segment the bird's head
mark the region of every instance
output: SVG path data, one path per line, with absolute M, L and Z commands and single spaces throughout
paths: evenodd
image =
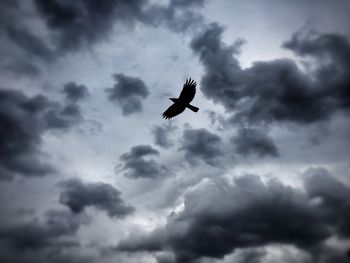
M 175 103 L 177 100 L 177 98 L 168 98 Z

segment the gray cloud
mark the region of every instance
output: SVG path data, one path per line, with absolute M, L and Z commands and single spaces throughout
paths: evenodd
M 179 0 L 170 0 L 168 5 L 166 6 L 154 4 L 153 5 L 149 5 L 144 14 L 143 19 L 143 23 L 148 23 L 154 26 L 163 25 L 176 32 L 183 32 L 191 28 L 197 28 L 204 23 L 204 19 L 195 9 L 199 8 L 204 6 L 206 0 L 191 0 L 187 1 Z
M 14 249 L 19 251 L 34 250 L 38 250 L 52 246 L 69 245 L 74 243 L 64 242 L 66 241 L 59 238 L 64 237 L 73 237 L 77 232 L 81 224 L 85 224 L 89 222 L 87 218 L 77 217 L 73 215 L 69 212 L 64 210 L 50 210 L 45 215 L 45 219 L 44 223 L 36 219 L 28 222 L 15 224 L 7 227 L 3 227 L 0 231 L 0 239 L 5 242 L 5 244 Z
M 74 102 L 87 98 L 90 95 L 88 90 L 85 85 L 79 85 L 73 82 L 70 82 L 65 84 L 62 91 L 65 95 L 67 100 Z
M 200 160 L 211 166 L 220 166 L 220 158 L 223 154 L 222 147 L 222 140 L 218 135 L 214 134 L 203 128 L 199 129 L 184 129 L 182 145 L 179 149 L 184 151 L 186 160 L 193 165 L 197 165 Z
M 35 58 L 39 58 L 47 62 L 52 60 L 52 54 L 51 50 L 47 46 L 43 39 L 33 33 L 25 27 L 23 20 L 29 16 L 23 9 L 19 1 L 3 0 L 0 4 L 0 39 L 1 43 L 0 48 L 0 66 L 3 71 L 14 74 L 16 77 L 21 76 L 25 76 L 34 77 L 39 75 L 41 71 L 36 64 Z M 24 50 L 26 54 L 15 52 L 15 50 Z M 26 55 L 28 52 L 29 56 Z
M 139 0 L 124 1 L 126 0 L 104 0 L 100 1 L 92 0 L 81 0 L 72 2 L 51 0 L 50 1 L 42 0 L 34 0 L 35 4 L 46 23 L 47 27 L 57 35 L 58 49 L 65 51 L 75 49 L 82 46 L 86 46 L 95 43 L 101 39 L 106 38 L 113 28 L 114 22 L 118 20 L 127 23 L 133 23 L 142 16 L 143 1 Z
M 131 148 L 130 152 L 124 154 L 120 156 L 120 160 L 123 161 L 123 168 L 126 172 L 123 174 L 127 177 L 135 179 L 142 178 L 156 178 L 168 176 L 170 173 L 167 168 L 154 159 L 149 157 L 155 156 L 159 156 L 159 151 L 153 148 L 149 145 L 139 145 Z
M 110 100 L 115 102 L 121 108 L 123 116 L 126 116 L 143 111 L 142 100 L 148 97 L 149 91 L 145 84 L 141 79 L 129 76 L 122 74 L 115 74 L 114 78 L 117 83 L 115 84 L 113 88 L 107 88 L 106 91 Z
M 168 218 L 165 228 L 160 228 L 153 232 L 136 239 L 132 236 L 120 242 L 116 250 L 133 252 L 138 251 L 172 251 L 176 257 L 176 262 L 191 262 L 202 257 L 220 258 L 231 253 L 237 248 L 248 248 L 273 244 L 280 244 L 293 245 L 307 252 L 315 259 L 323 257 L 325 262 L 330 262 L 326 258 L 345 258 L 345 254 L 333 253 L 333 255 L 327 252 L 323 242 L 334 234 L 348 237 L 348 200 L 350 192 L 350 188 L 342 184 L 326 171 L 321 169 L 308 171 L 305 175 L 305 194 L 301 191 L 281 183 L 276 178 L 264 184 L 257 176 L 249 175 L 234 179 L 234 184 L 228 184 L 221 180 L 204 184 L 185 195 L 184 210 L 177 213 L 173 212 Z M 320 202 L 313 202 L 315 197 L 321 198 Z
M 84 211 L 86 207 L 94 207 L 102 211 L 104 211 L 111 217 L 122 218 L 134 212 L 134 208 L 124 202 L 121 197 L 121 192 L 116 189 L 112 185 L 104 183 L 85 183 L 79 179 L 71 179 L 62 182 L 58 185 L 63 189 L 60 195 L 60 203 L 70 208 L 72 212 L 77 213 Z
M 27 53 L 45 60 L 49 62 L 53 60 L 55 56 L 54 51 L 47 47 L 47 46 L 40 37 L 37 36 L 31 33 L 28 29 L 22 28 L 16 28 L 12 26 L 8 26 L 10 27 L 7 27 L 7 33 L 10 39 L 15 43 L 21 48 L 27 51 Z
M 24 176 L 41 176 L 53 171 L 53 169 L 49 164 L 42 162 L 40 149 L 41 141 L 41 136 L 47 131 L 53 129 L 66 129 L 80 121 L 80 113 L 78 109 L 71 105 L 61 105 L 60 103 L 52 101 L 42 95 L 38 95 L 30 98 L 19 91 L 11 90 L 0 90 L 0 143 L 1 147 L 0 154 L 0 179 L 12 179 L 14 175 L 18 174 Z
M 240 40 L 229 46 L 224 44 L 221 39 L 223 28 L 216 24 L 212 24 L 191 40 L 191 48 L 199 57 L 204 66 L 205 72 L 201 82 L 201 89 L 205 96 L 215 102 L 220 102 L 225 106 L 226 110 L 234 113 L 234 120 L 253 122 L 294 122 L 300 124 L 306 124 L 327 119 L 338 110 L 348 110 L 350 96 L 347 88 L 350 82 L 349 76 L 345 73 L 350 70 L 350 48 L 349 41 L 344 37 L 336 34 L 300 33 L 295 34 L 292 39 L 284 44 L 285 47 L 304 57 L 311 57 L 317 61 L 316 69 L 305 73 L 291 59 L 281 59 L 265 62 L 255 62 L 250 68 L 242 69 L 236 57 L 242 44 Z
M 278 157 L 279 153 L 277 148 L 272 140 L 267 133 L 260 129 L 254 128 L 239 128 L 237 136 L 233 137 L 232 140 L 236 147 L 236 153 L 244 156 L 255 155 L 259 157 L 271 156 L 272 157 Z
M 315 168 L 307 171 L 304 176 L 304 184 L 308 195 L 310 199 L 317 199 L 321 202 L 317 202 L 317 207 L 321 210 L 325 211 L 324 218 L 328 223 L 334 227 L 338 235 L 342 237 L 350 238 L 350 223 L 348 219 L 350 218 L 350 205 L 348 200 L 350 200 L 350 189 L 330 174 L 328 170 L 320 168 Z
M 344 262 L 349 236 L 349 187 L 324 170 L 311 170 L 299 177 L 290 173 L 303 170 L 306 164 L 325 165 L 339 174 L 347 168 L 348 124 L 346 115 L 349 102 L 348 83 L 348 40 L 340 35 L 302 32 L 293 35 L 284 45 L 284 50 L 275 47 L 310 17 L 314 26 L 335 32 L 347 32 L 346 0 L 332 1 L 323 0 L 315 4 L 306 4 L 301 1 L 262 1 L 150 0 L 34 0 L 28 1 L 0 0 L 0 65 L 3 87 L 23 88 L 22 92 L 0 91 L 0 177 L 13 182 L 0 182 L 0 199 L 4 200 L 0 225 L 0 261 L 13 263 L 142 262 L 146 261 L 173 262 L 311 262 L 325 263 Z M 153 126 L 158 118 L 156 104 L 164 102 L 157 94 L 166 93 L 177 81 L 190 75 L 205 76 L 200 84 L 204 97 L 199 96 L 203 106 L 202 115 L 188 128 L 174 134 L 170 123 Z M 127 95 L 128 87 L 116 91 L 115 109 L 108 99 L 119 80 L 107 83 L 103 76 L 109 72 L 125 72 L 131 78 L 140 77 L 148 87 Z M 94 182 L 67 180 L 58 189 L 51 187 L 65 175 L 87 169 Z M 106 184 L 96 171 L 108 171 L 115 158 L 120 186 Z M 33 219 L 37 212 L 57 205 L 67 209 L 62 216 L 47 215 Z M 258 62 L 247 67 L 253 57 L 273 58 L 286 51 L 298 58 Z M 230 36 L 242 34 L 249 42 L 245 53 L 239 54 L 243 41 L 230 42 Z M 110 119 L 118 112 L 133 115 L 117 127 Z M 227 32 L 213 25 L 198 34 L 206 19 L 227 25 Z M 86 227 L 80 219 L 90 212 L 97 212 L 96 221 Z M 238 158 L 231 167 L 235 153 L 268 157 L 263 160 Z M 86 102 L 86 87 L 97 86 L 111 88 L 109 93 L 96 89 Z M 230 178 L 248 171 L 261 171 L 264 177 L 245 176 L 234 181 Z M 112 255 L 98 254 L 104 246 L 114 245 L 122 239 Z M 145 131 L 142 145 L 133 144 L 139 130 Z M 137 206 L 137 213 L 121 212 L 123 206 Z M 309 138 L 316 131 L 320 143 L 311 145 Z M 67 83 L 54 93 L 52 83 Z M 273 172 L 288 185 L 270 179 Z M 44 88 L 46 96 L 32 96 Z M 54 173 L 53 177 L 30 178 Z M 132 195 L 132 204 L 125 196 L 126 192 Z M 272 133 L 255 127 L 267 127 Z M 67 131 L 78 123 L 78 129 Z M 136 45 L 128 45 L 134 40 L 138 41 Z M 135 118 L 145 114 L 147 119 Z M 125 54 L 123 46 L 130 48 Z M 95 72 L 96 76 L 83 73 Z M 225 169 L 229 165 L 233 173 Z M 239 134 L 231 141 L 237 130 Z M 140 231 L 144 227 L 147 233 Z
M 174 133 L 177 129 L 178 128 L 172 124 L 174 123 L 170 122 L 169 123 L 162 125 L 157 125 L 152 128 L 152 132 L 154 141 L 155 144 L 161 147 L 166 149 L 171 148 L 174 144 L 171 138 L 170 138 Z
M 196 0 L 186 1 L 172 0 L 165 6 L 156 4 L 141 0 L 104 0 L 100 1 L 94 0 L 82 0 L 71 2 L 62 2 L 54 0 L 47 1 L 43 0 L 36 0 L 34 1 L 48 28 L 54 32 L 58 41 L 58 49 L 63 51 L 75 49 L 82 46 L 88 46 L 108 37 L 112 30 L 115 23 L 121 23 L 131 26 L 138 22 L 153 26 L 164 25 L 175 31 L 183 31 L 195 23 L 201 21 L 201 16 L 196 13 L 193 9 L 204 5 L 204 0 Z
M 37 77 L 39 76 L 41 72 L 40 68 L 29 62 L 24 60 L 14 60 L 10 62 L 3 65 L 3 69 L 14 74 L 16 77 L 24 75 L 23 76 Z
M 0 40 L 5 44 L 0 47 L 0 67 L 19 75 L 32 77 L 34 68 L 38 69 L 41 62 L 55 62 L 57 57 L 76 51 L 82 48 L 89 48 L 95 44 L 110 37 L 115 24 L 131 27 L 138 23 L 153 27 L 164 26 L 171 30 L 178 32 L 183 32 L 190 28 L 196 27 L 202 23 L 203 19 L 196 9 L 204 6 L 204 0 L 196 0 L 186 1 L 173 0 L 164 5 L 145 0 L 78 0 L 73 2 L 53 0 L 34 0 L 27 3 L 16 1 L 3 0 L 0 4 Z M 37 30 L 32 24 L 33 16 L 37 21 L 35 22 L 45 25 L 45 34 Z M 8 50 L 21 50 L 25 52 L 18 54 L 12 52 L 12 56 L 8 56 Z M 27 68 L 18 66 L 18 61 L 23 61 Z M 28 67 L 30 63 L 32 67 Z M 15 44 L 16 48 L 11 43 Z
M 7 25 L 11 24 L 13 17 L 14 9 L 15 11 L 18 7 L 18 1 L 16 0 L 10 1 L 12 0 L 4 0 L 0 2 L 0 30 L 3 30 Z
M 78 242 L 76 235 L 82 225 L 90 223 L 90 220 L 84 216 L 77 216 L 65 210 L 50 210 L 44 214 L 44 220 L 36 218 L 26 222 L 13 222 L 9 225 L 1 225 L 0 230 L 0 242 L 1 240 L 0 256 L 3 261 L 17 263 L 23 262 L 36 263 L 43 263 L 50 259 L 50 262 L 60 263 L 67 262 L 75 263 L 80 262 L 91 262 L 92 257 L 88 258 L 74 254 L 72 250 L 80 246 L 79 240 Z

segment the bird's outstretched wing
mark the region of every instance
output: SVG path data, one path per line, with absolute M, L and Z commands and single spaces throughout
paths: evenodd
M 185 83 L 178 99 L 183 103 L 185 104 L 190 103 L 193 99 L 196 93 L 196 82 L 190 78 L 191 79 L 187 79 Z
M 163 114 L 163 118 L 168 119 L 169 119 L 180 114 L 181 113 L 185 110 L 185 107 L 183 107 L 175 103 L 169 107 Z

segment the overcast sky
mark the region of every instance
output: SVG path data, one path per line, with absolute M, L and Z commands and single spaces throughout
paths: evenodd
M 28 1 L 0 0 L 0 258 L 3 263 L 36 262 L 60 262 L 225 263 L 314 263 L 348 262 L 347 254 L 350 247 L 350 121 L 350 37 L 349 22 L 350 2 L 346 0 L 264 0 L 32 0 Z M 164 120 L 161 115 L 172 103 L 169 98 L 178 96 L 186 79 L 191 77 L 197 82 L 197 93 L 192 104 L 200 109 L 197 113 L 188 110 L 170 120 Z

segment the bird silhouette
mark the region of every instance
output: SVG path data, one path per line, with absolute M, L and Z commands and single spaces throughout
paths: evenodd
M 189 78 L 190 79 L 187 79 L 183 86 L 183 88 L 178 98 L 169 98 L 170 100 L 174 102 L 163 114 L 163 118 L 168 119 L 172 118 L 180 114 L 187 108 L 195 112 L 198 112 L 199 108 L 196 107 L 190 104 L 194 97 L 196 92 L 196 83 L 193 79 Z

